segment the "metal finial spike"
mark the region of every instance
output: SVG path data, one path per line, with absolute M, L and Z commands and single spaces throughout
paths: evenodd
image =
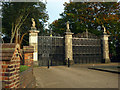
M 88 30 L 86 28 L 86 36 L 88 39 Z

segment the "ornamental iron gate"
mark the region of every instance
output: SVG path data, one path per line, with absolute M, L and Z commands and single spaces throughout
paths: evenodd
M 87 32 L 83 32 L 82 34 L 73 35 L 72 41 L 73 51 L 73 59 L 75 64 L 76 64 L 80 63 L 78 64 L 97 63 L 101 63 L 102 57 L 102 52 L 101 39 L 96 36 L 92 34 Z M 47 36 L 38 36 L 38 60 L 39 66 L 46 66 L 48 65 L 48 61 L 49 59 L 49 63 L 51 66 L 64 65 L 65 65 L 65 46 L 64 48 L 65 44 L 64 37 L 52 36 L 53 37 Z
M 52 42 L 52 38 L 48 36 L 39 36 L 38 39 L 38 62 L 39 66 L 46 66 L 48 63 L 49 57 L 50 52 L 51 54 L 52 46 L 51 48 Z
M 47 36 L 39 36 L 38 39 L 38 58 L 39 66 L 47 66 L 48 64 L 48 59 L 51 66 L 64 65 L 64 60 L 65 56 L 64 51 L 64 38 L 63 37 L 51 36 L 53 37 Z
M 87 32 L 83 32 L 82 34 L 73 35 L 72 43 L 73 47 L 73 59 L 75 64 L 80 63 L 78 64 L 91 63 L 101 63 L 102 57 L 101 49 L 102 49 L 101 43 L 101 39 L 96 36 L 92 34 Z

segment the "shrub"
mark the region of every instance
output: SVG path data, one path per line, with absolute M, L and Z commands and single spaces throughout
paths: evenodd
M 28 69 L 30 67 L 25 65 L 20 65 L 20 72 L 22 72 Z

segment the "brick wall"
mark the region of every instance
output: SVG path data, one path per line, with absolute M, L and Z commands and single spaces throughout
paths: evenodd
M 33 57 L 34 47 L 32 46 L 23 46 L 23 48 L 24 60 L 20 63 L 23 65 L 32 66 L 33 64 Z
M 20 73 L 20 88 L 35 88 L 36 84 L 34 75 L 33 74 L 33 57 L 34 47 L 32 46 L 23 46 L 23 51 L 22 49 L 23 53 L 23 60 L 21 62 L 22 65 L 26 65 L 30 67 L 26 70 Z
M 2 64 L 3 62 L 2 67 L 2 80 L 3 88 L 15 88 L 19 87 L 19 71 L 20 67 L 19 69 L 20 65 L 20 59 L 16 57 L 14 60 L 10 61 L 3 61 Z
M 2 78 L 2 88 L 19 88 L 19 83 L 20 77 L 19 79 L 20 65 L 20 56 L 17 48 L 16 47 L 12 48 L 8 48 L 8 46 L 6 50 L 6 48 L 3 48 L 2 53 L 2 61 L 0 61 L 1 64 L 2 62 L 2 69 L 0 69 L 2 76 L 1 80 Z
M 33 74 L 33 53 L 34 47 L 28 46 L 23 47 L 23 48 L 22 52 L 21 52 L 19 44 L 15 44 L 5 43 L 7 44 L 2 44 L 2 52 L 0 52 L 1 54 L 0 53 L 0 58 L 2 58 L 2 60 L 0 60 L 0 66 L 1 64 L 2 68 L 0 68 L 0 82 L 2 82 L 2 88 L 34 88 L 36 83 L 35 82 L 35 78 Z M 26 65 L 31 67 L 29 68 L 25 71 L 21 73 L 20 72 L 20 63 L 24 63 L 22 64 Z
M 29 66 L 33 65 L 33 53 L 24 53 L 24 64 L 22 65 L 26 65 Z

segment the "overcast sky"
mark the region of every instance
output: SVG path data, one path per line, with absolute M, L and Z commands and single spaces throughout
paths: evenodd
M 66 2 L 69 2 L 69 0 L 47 0 L 47 9 L 49 17 L 49 18 L 48 22 L 51 23 L 55 20 L 56 20 L 61 17 L 58 15 L 61 14 L 64 10 L 64 6 L 62 5 Z

